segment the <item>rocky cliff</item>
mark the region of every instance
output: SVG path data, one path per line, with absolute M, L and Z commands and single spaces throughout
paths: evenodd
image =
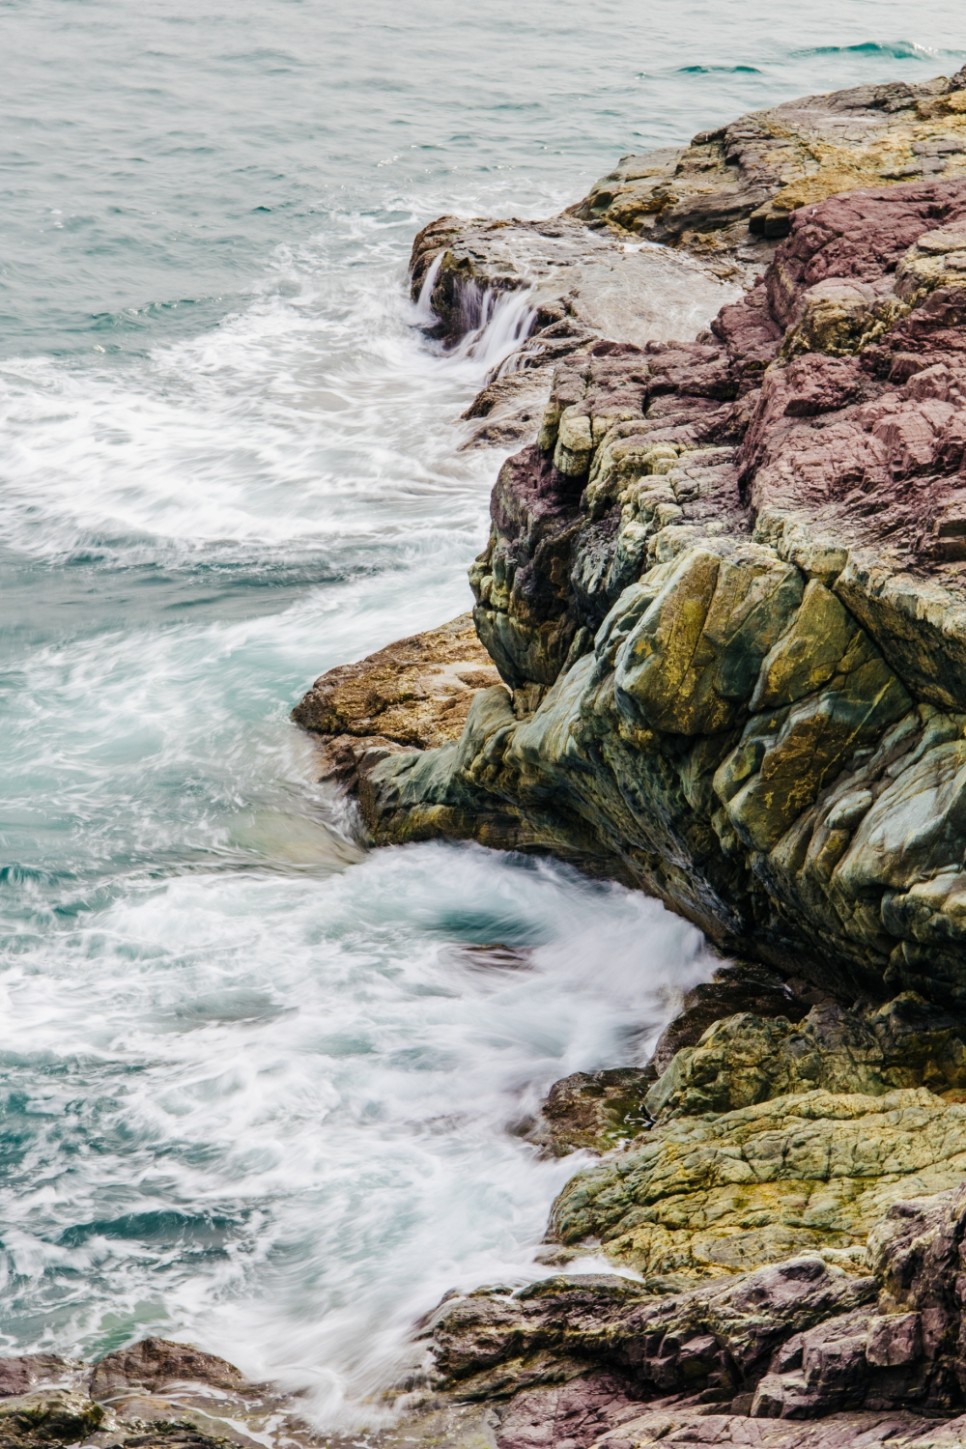
M 547 1234 L 560 1263 L 594 1245 L 636 1278 L 558 1278 L 519 1293 L 495 1289 L 444 1306 L 429 1332 L 439 1387 L 485 1406 L 485 1435 L 502 1449 L 549 1444 L 636 1449 L 658 1443 L 811 1446 L 966 1443 L 962 1309 L 966 1086 L 966 74 L 920 87 L 886 86 L 807 100 L 741 120 L 672 155 L 628 159 L 570 214 L 547 223 L 437 223 L 416 239 L 413 286 L 434 302 L 442 337 L 476 324 L 484 291 L 531 288 L 532 324 L 513 373 L 494 379 L 470 412 L 508 438 L 540 401 L 539 434 L 504 464 L 493 491 L 490 539 L 472 568 L 475 634 L 465 620 L 320 679 L 294 715 L 320 738 L 330 771 L 351 784 L 374 843 L 442 836 L 555 854 L 654 893 L 750 964 L 690 1003 L 645 1074 L 616 1070 L 554 1089 L 537 1141 L 604 1152 L 560 1194 Z M 670 338 L 633 303 L 640 244 L 655 242 L 668 286 L 700 267 L 708 326 L 694 338 Z M 619 298 L 620 326 L 601 328 L 602 297 Z
M 657 893 L 724 947 L 877 996 L 908 987 L 944 1002 L 962 996 L 966 906 L 963 848 L 966 681 L 966 511 L 963 320 L 966 303 L 966 180 L 941 179 L 860 190 L 799 208 L 761 277 L 694 342 L 581 342 L 556 368 L 538 439 L 505 463 L 493 493 L 491 539 L 471 571 L 477 633 L 505 683 L 477 693 L 459 739 L 425 752 L 368 757 L 362 769 L 366 822 L 378 842 L 443 834 L 549 850 Z M 960 121 L 958 88 L 927 102 Z M 295 716 L 320 729 L 311 695 Z

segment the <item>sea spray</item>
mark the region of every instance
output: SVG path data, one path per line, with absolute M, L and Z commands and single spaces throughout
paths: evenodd
M 515 1132 L 557 1075 L 642 1058 L 676 991 L 710 967 L 695 934 L 648 902 L 553 866 L 438 846 L 364 855 L 347 806 L 318 780 L 313 750 L 286 713 L 319 671 L 458 613 L 470 603 L 464 569 L 485 538 L 488 495 L 501 454 L 460 451 L 459 414 L 529 325 L 526 293 L 491 295 L 487 330 L 453 354 L 425 340 L 426 311 L 408 302 L 405 260 L 415 231 L 438 213 L 545 216 L 574 200 L 624 152 L 678 141 L 752 107 L 818 89 L 954 68 L 959 61 L 918 47 L 947 46 L 961 16 L 950 0 L 922 12 L 909 48 L 906 4 L 867 6 L 848 0 L 799 16 L 802 55 L 790 53 L 785 14 L 762 1 L 714 25 L 703 5 L 599 6 L 589 18 L 502 1 L 453 18 L 436 6 L 247 4 L 149 7 L 39 0 L 0 8 L 6 166 L 0 280 L 0 565 L 6 609 L 0 642 L 3 966 L 0 982 L 0 1279 L 5 1349 L 93 1353 L 155 1331 L 183 1337 L 312 1394 L 319 1420 L 358 1416 L 360 1400 L 407 1359 L 412 1321 L 450 1287 L 541 1271 L 534 1257 L 553 1195 L 575 1164 L 542 1161 Z

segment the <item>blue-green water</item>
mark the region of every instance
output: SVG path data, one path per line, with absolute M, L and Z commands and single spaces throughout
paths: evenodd
M 533 1257 L 551 1197 L 573 1165 L 541 1162 L 511 1130 L 558 1075 L 637 1057 L 667 1009 L 667 991 L 708 968 L 695 935 L 642 898 L 480 851 L 430 846 L 363 856 L 286 712 L 319 670 L 466 607 L 465 566 L 481 542 L 497 454 L 461 453 L 455 420 L 482 379 L 493 350 L 443 359 L 424 344 L 405 294 L 405 262 L 414 229 L 440 211 L 537 214 L 573 200 L 623 152 L 680 139 L 746 109 L 811 90 L 957 69 L 966 47 L 960 6 L 841 0 L 798 7 L 603 0 L 593 7 L 371 3 L 363 8 L 296 0 L 132 7 L 117 0 L 4 0 L 0 15 L 0 473 L 2 884 L 0 1019 L 0 1347 L 93 1352 L 153 1330 L 190 1338 L 259 1374 L 312 1390 L 319 1419 L 331 1423 L 394 1371 L 412 1319 L 452 1285 L 539 1271 Z M 498 942 L 522 948 L 515 967 L 473 949 Z

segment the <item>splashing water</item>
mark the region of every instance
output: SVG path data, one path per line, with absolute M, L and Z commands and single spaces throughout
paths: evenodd
M 484 288 L 474 282 L 464 288 L 461 295 L 461 308 L 465 333 L 455 351 L 458 358 L 472 360 L 484 368 L 486 381 L 513 370 L 513 355 L 534 329 L 536 314 L 531 304 L 529 289 L 525 287 L 506 291 Z
M 681 139 L 745 110 L 813 89 L 949 69 L 958 11 L 946 0 L 917 15 L 914 38 L 899 0 L 875 7 L 876 38 L 861 0 L 814 6 L 789 41 L 786 16 L 755 0 L 738 31 L 718 6 L 605 2 L 587 16 L 497 1 L 458 18 L 437 0 L 351 11 L 335 3 L 132 7 L 115 0 L 16 0 L 0 9 L 6 158 L 0 274 L 0 568 L 6 609 L 0 639 L 0 842 L 0 1272 L 2 1348 L 93 1354 L 154 1331 L 184 1338 L 309 1394 L 319 1423 L 351 1422 L 408 1358 L 410 1325 L 448 1288 L 541 1272 L 534 1256 L 553 1195 L 576 1164 L 541 1161 L 519 1131 L 551 1081 L 571 1071 L 642 1060 L 676 993 L 710 968 L 697 934 L 645 899 L 542 863 L 438 844 L 365 854 L 345 803 L 317 782 L 312 749 L 286 715 L 316 673 L 467 608 L 466 566 L 481 543 L 499 454 L 460 451 L 459 414 L 533 326 L 528 292 L 466 296 L 476 330 L 449 354 L 426 342 L 427 300 L 407 301 L 404 263 L 414 231 L 438 212 L 541 215 L 572 201 L 623 152 Z M 682 331 L 699 326 L 680 297 Z

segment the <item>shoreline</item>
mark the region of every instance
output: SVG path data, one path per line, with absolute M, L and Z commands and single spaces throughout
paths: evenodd
M 615 1099 L 643 1128 L 566 1187 L 552 1210 L 549 1238 L 570 1252 L 591 1241 L 644 1280 L 558 1278 L 511 1295 L 484 1291 L 441 1309 L 429 1332 L 445 1402 L 478 1401 L 498 1449 L 564 1441 L 579 1448 L 726 1441 L 781 1445 L 952 1444 L 966 1428 L 966 1375 L 957 1368 L 959 1311 L 926 1269 L 896 1288 L 906 1222 L 953 1254 L 966 1154 L 962 979 L 955 863 L 964 841 L 952 794 L 929 796 L 938 827 L 906 845 L 930 750 L 958 763 L 962 607 L 954 442 L 908 454 L 935 406 L 958 406 L 959 248 L 966 247 L 963 129 L 966 75 L 921 86 L 880 86 L 792 103 L 701 136 L 674 157 L 628 158 L 581 203 L 550 223 L 431 223 L 413 244 L 413 292 L 429 291 L 442 335 L 455 343 L 480 294 L 530 288 L 534 322 L 511 371 L 485 388 L 468 416 L 494 419 L 502 439 L 533 437 L 534 398 L 547 394 L 539 438 L 505 464 L 493 494 L 491 542 L 472 570 L 476 633 L 503 678 L 446 707 L 414 751 L 402 713 L 389 740 L 350 727 L 349 776 L 374 844 L 443 837 L 544 852 L 657 894 L 727 952 L 756 959 L 767 983 L 755 1001 L 724 997 L 637 1082 L 614 1081 Z M 630 237 L 688 254 L 719 287 L 740 276 L 746 288 L 694 342 L 614 338 L 590 325 L 595 267 L 609 278 Z M 856 489 L 816 494 L 808 469 L 849 470 L 867 432 L 890 454 L 867 484 L 884 502 L 856 507 Z M 573 1089 L 576 1118 L 609 1120 L 601 1075 Z M 897 533 L 929 467 L 941 479 L 914 538 Z M 723 1326 L 739 1302 L 755 1302 L 755 1350 L 739 1350 Z M 564 251 L 567 289 L 548 290 L 546 256 Z M 881 918 L 859 904 L 886 873 Z M 790 1312 L 789 1282 L 801 1283 L 801 1322 Z M 865 863 L 840 870 L 854 839 Z M 294 716 L 313 730 L 311 693 Z M 316 699 L 340 682 L 337 670 L 314 687 Z M 591 261 L 575 258 L 582 224 Z M 879 832 L 863 847 L 866 814 Z
M 298 1402 L 245 1382 L 231 1364 L 153 1338 L 91 1366 L 41 1356 L 0 1361 L 0 1445 L 22 1449 L 53 1443 L 223 1449 L 225 1444 L 452 1445 L 456 1449 L 648 1449 L 660 1442 L 824 1449 L 859 1443 L 942 1449 L 965 1439 L 966 1032 L 959 978 L 959 886 L 948 866 L 965 839 L 956 792 L 961 741 L 958 614 L 962 533 L 948 441 L 960 398 L 955 372 L 966 193 L 966 72 L 949 82 L 873 88 L 779 108 L 781 137 L 759 115 L 704 135 L 675 155 L 627 159 L 578 206 L 546 223 L 432 223 L 414 244 L 413 292 L 428 284 L 452 344 L 505 292 L 525 293 L 533 316 L 516 355 L 468 409 L 477 441 L 527 441 L 496 484 L 491 542 L 473 570 L 477 611 L 322 676 L 295 714 L 320 743 L 322 768 L 356 797 L 374 841 L 467 837 L 504 849 L 544 851 L 659 895 L 741 959 L 689 994 L 646 1068 L 577 1073 L 552 1087 L 532 1137 L 549 1154 L 595 1153 L 557 1197 L 547 1230 L 546 1279 L 446 1298 L 416 1331 L 433 1369 L 386 1396 L 399 1422 L 368 1434 L 316 1434 L 298 1420 Z M 832 879 L 870 813 L 888 830 L 925 759 L 935 808 L 895 866 L 900 885 L 838 885 L 836 925 L 822 919 Z M 784 465 L 848 469 L 859 432 L 890 450 L 871 508 L 843 512 L 796 491 Z M 658 287 L 695 292 L 698 341 L 679 343 L 650 300 Z M 945 511 L 919 507 L 911 543 L 901 490 L 934 467 Z M 616 1273 L 567 1274 L 590 1246 L 612 1259 Z M 844 465 L 833 444 L 851 418 Z

